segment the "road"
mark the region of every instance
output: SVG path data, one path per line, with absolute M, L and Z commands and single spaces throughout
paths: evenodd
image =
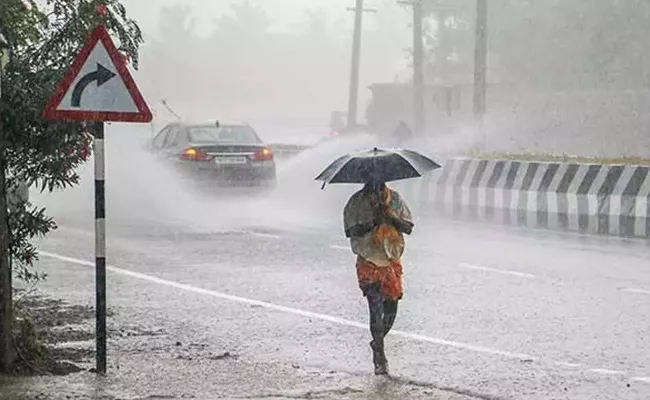
M 406 294 L 401 304 L 395 330 L 386 341 L 394 387 L 436 391 L 461 398 L 506 399 L 647 399 L 650 386 L 650 249 L 647 242 L 633 241 L 420 219 L 413 236 L 408 239 L 404 263 Z M 203 343 L 235 351 L 249 365 L 288 366 L 318 375 L 327 371 L 373 383 L 366 305 L 356 285 L 353 257 L 339 228 L 341 203 L 353 188 L 321 188 L 307 185 L 279 186 L 278 193 L 266 198 L 201 199 L 174 187 L 167 178 L 147 179 L 149 188 L 135 178 L 128 183 L 115 177 L 113 187 L 108 174 L 109 203 L 108 221 L 109 305 L 119 319 L 153 330 L 162 329 L 182 342 Z M 72 302 L 93 302 L 93 245 L 91 203 L 86 194 L 93 189 L 88 184 L 55 203 L 46 199 L 62 227 L 41 243 L 43 268 L 50 276 L 43 289 Z M 272 378 L 271 368 L 256 372 L 257 385 L 242 377 L 238 393 L 272 394 L 287 388 Z M 283 173 L 287 183 L 314 172 L 300 164 L 331 156 L 332 149 L 299 160 Z M 195 376 L 176 372 L 175 385 L 206 385 Z M 136 387 L 143 374 L 128 370 L 118 373 L 123 382 Z M 351 382 L 333 385 L 343 399 Z M 379 398 L 410 398 L 407 391 Z M 165 182 L 165 190 L 154 190 L 157 181 Z M 148 355 L 148 364 L 165 355 Z

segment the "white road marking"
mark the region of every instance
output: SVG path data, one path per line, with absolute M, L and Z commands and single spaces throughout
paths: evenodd
M 582 364 L 577 363 L 561 362 L 557 362 L 556 365 L 564 367 L 575 368 L 579 368 L 583 366 Z
M 588 371 L 600 374 L 609 375 L 624 375 L 624 372 L 616 370 L 605 369 L 597 368 L 592 368 L 594 369 L 589 369 Z
M 275 234 L 264 233 L 251 231 L 246 231 L 245 233 L 249 234 L 249 235 L 263 238 L 274 239 L 280 239 L 283 237 L 282 236 Z
M 650 290 L 646 290 L 629 288 L 624 288 L 626 289 L 622 289 L 622 291 L 631 293 L 644 294 L 650 295 Z
M 537 276 L 530 274 L 513 271 L 496 269 L 492 268 L 463 263 L 458 265 L 463 268 L 478 270 L 483 271 L 503 274 L 516 276 L 524 278 L 534 279 L 538 277 Z
M 112 266 L 107 266 L 107 270 L 118 274 L 151 282 L 165 286 L 171 287 L 195 293 L 222 299 L 302 316 L 366 330 L 368 329 L 367 324 L 349 320 L 338 317 L 293 308 L 257 300 L 245 298 L 163 279 L 148 275 Z M 391 332 L 393 335 L 424 342 L 482 353 L 501 356 L 513 359 L 534 360 L 536 359 L 529 355 L 510 352 L 469 344 L 441 339 L 408 332 L 395 330 Z M 40 251 L 39 255 L 83 266 L 94 267 L 95 263 L 50 252 Z
M 58 343 L 54 344 L 53 347 L 58 348 L 93 348 L 95 344 L 95 340 L 82 340 L 80 341 L 70 341 Z
M 339 245 L 330 245 L 331 248 L 344 251 L 351 251 L 349 246 Z
M 163 279 L 108 265 L 107 270 L 114 273 L 186 291 L 249 305 L 292 314 L 365 330 L 369 329 L 367 324 L 349 320 L 343 318 L 307 311 L 266 302 L 232 295 Z M 505 358 L 526 361 L 544 361 L 527 354 L 517 353 L 500 350 L 482 346 L 446 340 L 399 330 L 393 330 L 393 335 L 418 341 L 485 354 L 501 356 Z M 94 262 L 87 261 L 50 252 L 40 251 L 39 255 L 87 267 L 95 267 Z M 620 371 L 604 369 L 589 369 L 588 371 L 605 375 L 624 375 L 625 373 Z M 561 362 L 552 362 L 556 366 L 580 367 L 580 364 Z M 636 377 L 631 380 L 650 384 L 650 378 Z

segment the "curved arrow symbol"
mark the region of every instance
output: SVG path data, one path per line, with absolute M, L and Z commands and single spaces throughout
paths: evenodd
M 97 86 L 99 87 L 113 78 L 117 75 L 111 71 L 100 64 L 98 62 L 96 71 L 91 72 L 82 77 L 75 86 L 72 93 L 71 102 L 71 107 L 80 107 L 81 99 L 83 93 L 87 86 L 94 81 L 97 81 Z

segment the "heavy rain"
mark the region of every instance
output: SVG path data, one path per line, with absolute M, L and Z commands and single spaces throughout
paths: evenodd
M 650 47 L 650 5 L 646 1 L 472 0 L 2 0 L 0 7 L 0 361 L 0 400 L 70 399 L 135 400 L 146 399 L 427 399 L 450 400 L 493 399 L 650 400 Z

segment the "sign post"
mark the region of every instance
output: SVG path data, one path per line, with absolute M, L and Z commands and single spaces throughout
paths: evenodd
M 106 320 L 106 227 L 105 220 L 106 216 L 105 211 L 105 157 L 104 134 L 104 122 L 98 121 L 93 123 L 91 132 L 94 136 L 93 147 L 93 151 L 95 159 L 94 167 L 95 211 L 95 234 L 96 304 L 96 371 L 101 374 L 106 374 L 106 343 L 107 339 Z
M 91 132 L 94 136 L 93 149 L 94 153 L 95 225 L 96 304 L 96 372 L 104 375 L 107 369 L 106 294 L 106 221 L 105 198 L 105 166 L 104 123 L 108 121 L 115 122 L 135 122 L 146 123 L 152 121 L 152 114 L 120 54 L 104 26 L 98 25 L 77 55 L 72 65 L 58 86 L 54 95 L 43 111 L 43 117 L 52 120 L 70 120 L 90 122 Z

